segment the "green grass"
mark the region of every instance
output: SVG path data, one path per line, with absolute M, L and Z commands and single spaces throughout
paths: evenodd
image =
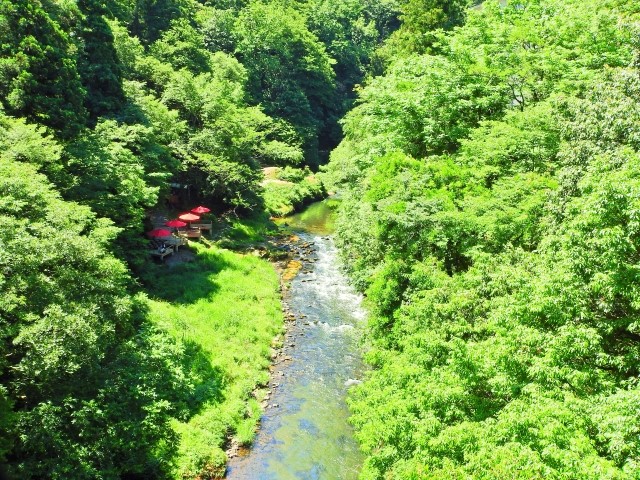
M 270 360 L 270 347 L 275 336 L 282 331 L 283 322 L 277 273 L 268 262 L 249 255 L 242 255 L 218 248 L 195 244 L 196 260 L 169 268 L 165 267 L 156 270 L 156 278 L 149 292 L 152 318 L 154 323 L 171 334 L 185 348 L 187 369 L 194 380 L 193 398 L 188 407 L 188 414 L 183 418 L 175 420 L 173 426 L 180 436 L 179 455 L 176 468 L 176 478 L 212 478 L 224 471 L 225 460 L 224 447 L 230 433 L 242 443 L 250 443 L 260 411 L 259 404 L 251 394 L 255 387 L 267 383 Z
M 320 200 L 326 196 L 326 191 L 320 182 L 314 179 L 304 179 L 298 183 L 265 183 L 263 196 L 266 210 L 273 215 L 281 217 L 292 214 L 301 207 L 316 200 Z
M 258 243 L 265 241 L 268 236 L 276 234 L 278 230 L 277 226 L 270 220 L 267 214 L 263 213 L 250 218 L 245 217 L 241 218 L 231 218 L 226 220 L 224 229 L 220 232 L 213 232 L 216 239 L 216 245 L 223 248 L 236 249 L 245 249 Z

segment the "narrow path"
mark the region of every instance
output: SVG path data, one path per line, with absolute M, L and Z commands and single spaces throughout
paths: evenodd
M 285 358 L 290 359 L 276 366 L 275 374 L 270 385 L 273 393 L 261 421 L 261 427 L 253 447 L 246 455 L 233 458 L 229 464 L 227 478 L 233 480 L 356 480 L 362 460 L 348 422 L 348 412 L 345 402 L 347 390 L 360 377 L 362 365 L 359 357 L 357 325 L 364 317 L 360 298 L 348 284 L 338 267 L 336 249 L 331 238 L 311 227 L 316 233 L 300 233 L 299 251 L 303 264 L 300 274 L 292 280 L 285 302 L 297 320 L 291 323 L 285 342 Z

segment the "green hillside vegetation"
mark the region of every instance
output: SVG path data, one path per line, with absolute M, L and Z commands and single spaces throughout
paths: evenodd
M 276 167 L 271 174 L 267 175 L 262 184 L 264 191 L 265 210 L 269 213 L 277 217 L 282 217 L 290 214 L 304 206 L 314 201 L 322 199 L 327 195 L 324 186 L 318 177 L 312 174 L 308 168 L 302 169 L 289 167 L 281 168 Z
M 316 168 L 342 137 L 338 121 L 355 99 L 353 88 L 370 70 L 374 49 L 397 27 L 399 10 L 395 2 L 316 0 L 311 1 L 81 0 L 0 0 L 0 218 L 4 223 L 0 238 L 0 465 L 6 464 L 9 479 L 114 479 L 216 478 L 225 462 L 223 447 L 231 437 L 248 443 L 259 415 L 251 391 L 265 381 L 271 343 L 280 326 L 276 277 L 270 264 L 213 248 L 195 248 L 193 262 L 171 268 L 152 264 L 145 235 L 151 215 L 165 210 L 172 185 L 187 186 L 192 204 L 182 197 L 180 208 L 190 209 L 197 200 L 231 221 L 225 245 L 245 247 L 267 230 L 262 167 L 288 167 L 306 175 L 305 167 Z
M 373 367 L 364 383 L 351 391 L 350 402 L 358 439 L 367 456 L 361 479 L 637 479 L 640 471 L 640 391 L 638 383 L 640 347 L 638 198 L 640 171 L 640 82 L 637 3 L 626 1 L 520 0 L 503 2 L 488 1 L 467 13 L 464 25 L 450 31 L 434 30 L 416 39 L 417 9 L 406 9 L 403 25 L 383 49 L 384 73 L 368 81 L 344 121 L 345 139 L 333 153 L 326 177 L 345 192 L 338 222 L 338 240 L 348 269 L 373 311 L 368 326 L 368 361 Z
M 361 479 L 640 479 L 639 189 L 640 167 L 640 7 L 632 0 L 346 0 L 0 0 L 0 351 L 0 462 L 10 479 L 214 479 L 223 471 L 227 441 L 250 442 L 259 407 L 252 393 L 265 382 L 271 344 L 282 324 L 274 269 L 260 259 L 223 250 L 222 246 L 245 249 L 268 232 L 267 216 L 286 214 L 329 189 L 342 192 L 336 238 L 353 283 L 366 295 L 371 311 L 366 334 L 369 374 L 349 395 L 356 435 L 367 457 Z M 171 266 L 152 262 L 145 233 L 152 215 L 166 210 L 172 183 L 228 221 L 228 231 L 216 248 L 208 241 L 189 249 L 188 262 Z M 279 177 L 265 182 L 266 167 L 275 167 Z

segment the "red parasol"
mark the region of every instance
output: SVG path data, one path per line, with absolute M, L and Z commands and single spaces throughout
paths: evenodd
M 166 226 L 173 227 L 184 227 L 188 224 L 187 223 L 177 219 L 172 219 L 174 220 L 167 221 L 165 224 Z
M 169 230 L 158 228 L 155 229 L 147 233 L 148 236 L 153 238 L 162 237 L 166 237 L 171 235 L 171 233 Z
M 178 218 L 181 220 L 189 222 L 192 222 L 200 219 L 200 216 L 190 213 L 187 213 L 180 215 Z
M 193 208 L 191 211 L 192 213 L 201 214 L 210 212 L 210 209 L 206 207 L 202 206 L 200 206 Z

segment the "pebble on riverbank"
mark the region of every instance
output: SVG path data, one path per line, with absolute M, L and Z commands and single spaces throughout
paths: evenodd
M 281 274 L 282 281 L 286 282 L 290 281 L 298 274 L 302 267 L 302 262 L 297 260 L 290 260 L 284 269 Z

